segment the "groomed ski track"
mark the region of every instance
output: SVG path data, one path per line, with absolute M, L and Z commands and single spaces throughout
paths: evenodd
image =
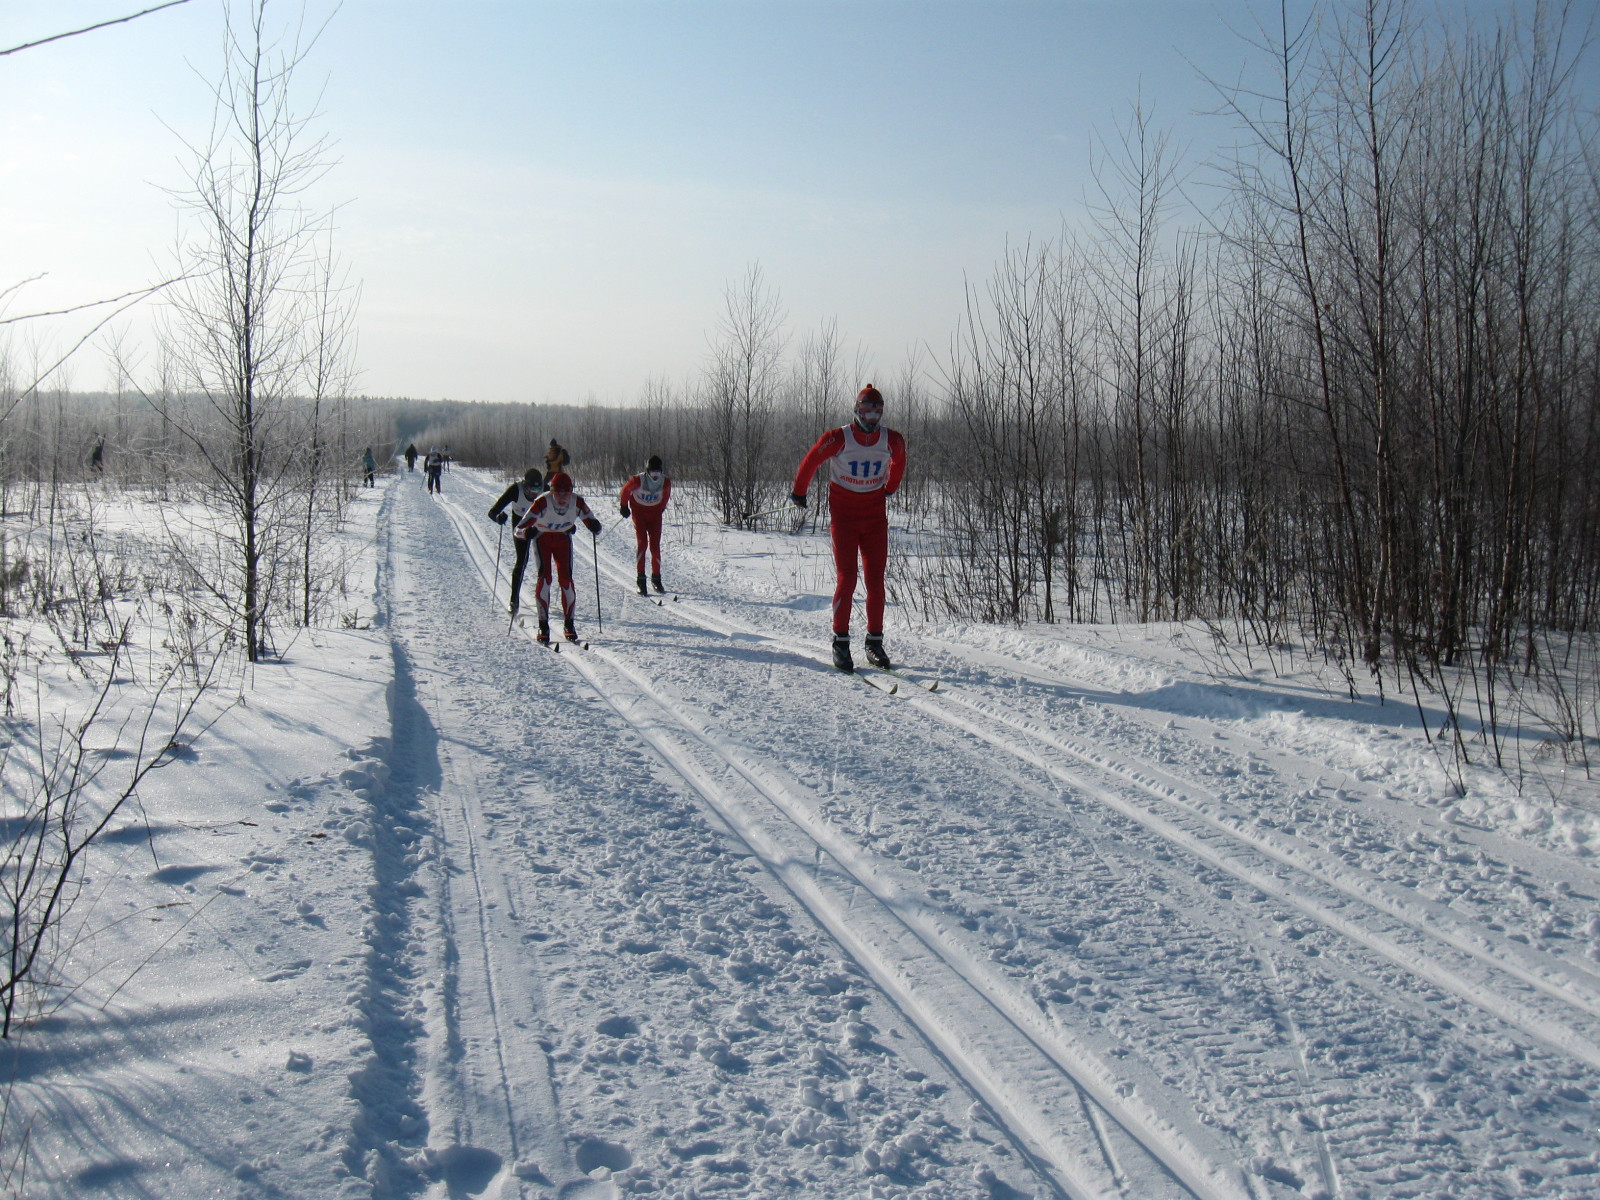
M 1600 1067 L 1600 976 L 1584 965 L 1535 955 L 1515 941 L 1468 927 L 1442 905 L 1430 904 L 1301 843 L 1253 828 L 1223 801 L 1171 776 L 1153 764 L 1119 758 L 1064 736 L 1037 720 L 948 688 L 935 697 L 904 690 L 898 697 L 934 719 L 978 737 L 996 749 L 1031 764 L 1140 823 L 1174 845 L 1296 909 L 1299 913 L 1385 956 L 1395 964 L 1595 1068 Z M 768 642 L 800 657 L 823 661 L 814 649 L 745 626 L 695 603 L 677 604 L 672 612 L 713 633 Z M 614 583 L 628 583 L 623 571 L 602 559 L 601 570 Z M 461 536 L 488 541 L 481 531 L 468 525 Z M 493 568 L 476 555 L 474 561 L 485 574 Z M 1581 1021 L 1587 1035 L 1567 1023 Z
M 1069 1197 L 1194 1195 L 1207 1198 L 1240 1195 L 1243 1187 L 1152 1110 L 1112 1117 L 1089 1101 L 1117 1084 L 1083 1047 L 1066 1045 L 1040 1022 L 1036 1005 L 1013 994 L 949 937 L 942 921 L 897 889 L 859 849 L 818 820 L 806 799 L 738 746 L 730 744 L 687 708 L 663 696 L 617 655 L 591 643 L 588 649 L 562 646 L 563 659 L 703 797 L 809 912 L 844 946 L 1002 1120 L 1007 1130 Z M 458 502 L 445 501 L 446 509 L 487 591 L 503 591 L 509 583 L 494 580 L 492 541 Z M 719 782 L 684 743 L 684 734 L 723 761 L 750 787 L 741 794 Z M 1125 1107 L 1112 1095 L 1100 1104 L 1112 1114 Z
M 1063 1195 L 1074 1196 L 1268 1196 L 1295 1174 L 1251 1149 L 1246 1133 L 1227 1134 L 1160 1070 L 1129 1055 L 1080 1021 L 1067 1021 L 1018 979 L 923 880 L 854 837 L 772 749 L 729 731 L 726 720 L 657 678 L 635 631 L 562 652 L 561 659 L 715 812 L 916 1025 Z M 1115 752 L 982 686 L 901 687 L 893 698 L 856 689 L 834 676 L 840 705 L 887 706 L 922 717 L 1011 760 L 1038 813 L 1054 807 L 1064 828 L 1141 830 L 1162 864 L 1177 856 L 1202 866 L 1200 885 L 1230 902 L 1222 877 L 1292 912 L 1291 941 L 1277 935 L 1286 917 L 1245 920 L 1241 944 L 1254 948 L 1254 984 L 1283 1037 L 1268 1053 L 1273 1078 L 1289 1081 L 1289 1109 L 1301 1112 L 1298 1153 L 1283 1136 L 1277 1144 L 1313 1169 L 1328 1196 L 1344 1192 L 1329 1116 L 1361 1099 L 1319 1086 L 1294 1004 L 1307 1004 L 1306 989 L 1279 974 L 1287 951 L 1315 953 L 1307 927 L 1330 949 L 1321 964 L 1406 1021 L 1424 1020 L 1442 991 L 1477 1009 L 1479 1038 L 1498 1027 L 1590 1070 L 1600 1066 L 1600 980 L 1587 964 L 1552 956 L 1483 927 L 1305 841 L 1250 821 L 1222 794 L 1165 769 L 1162 762 Z M 766 655 L 766 676 L 750 703 L 783 704 L 775 660 L 814 676 L 831 677 L 816 647 L 732 615 L 725 606 L 691 599 L 662 603 L 631 597 L 632 571 L 601 555 L 612 630 L 627 631 L 641 619 L 706 635 L 748 656 Z M 470 472 L 454 472 L 451 492 L 437 500 L 477 573 L 486 604 L 504 603 L 509 550 L 494 581 L 496 531 L 481 516 L 495 490 Z M 581 630 L 593 635 L 593 568 L 582 536 L 575 565 Z M 1070 679 L 1019 663 L 1016 674 L 1058 699 L 1077 687 Z M 1235 901 L 1215 913 L 1196 912 L 1194 920 L 1227 922 Z M 1101 867 L 1126 879 L 1126 869 L 1095 851 Z M 1138 1008 L 1155 1011 L 1171 998 L 1156 996 Z M 1039 779 L 1058 789 L 1054 798 L 1039 791 Z

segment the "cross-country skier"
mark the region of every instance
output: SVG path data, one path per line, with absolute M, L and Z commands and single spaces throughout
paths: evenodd
M 543 488 L 541 473 L 535 468 L 528 468 L 522 480 L 512 484 L 488 510 L 488 518 L 502 525 L 506 524 L 509 516 L 515 529 Z M 528 559 L 530 543 L 526 538 L 514 537 L 514 562 L 511 574 L 511 585 L 509 611 L 514 617 L 520 606 L 521 585 Z
M 884 582 L 888 545 L 886 499 L 899 488 L 905 466 L 905 443 L 899 432 L 881 426 L 884 404 L 882 394 L 869 382 L 858 394 L 852 424 L 824 432 L 802 460 L 793 483 L 791 499 L 801 509 L 807 506 L 807 490 L 816 471 L 826 463 L 830 469 L 829 500 L 831 512 L 830 532 L 838 577 L 833 602 L 833 663 L 839 670 L 852 670 L 849 629 L 859 559 L 865 573 L 867 627 L 864 650 L 871 664 L 888 670 L 891 664 L 883 646 Z
M 648 595 L 646 584 L 646 553 L 648 547 L 653 568 L 649 579 L 657 593 L 663 593 L 660 542 L 664 510 L 670 499 L 672 482 L 664 473 L 661 457 L 653 455 L 648 459 L 646 470 L 631 477 L 625 484 L 620 495 L 620 512 L 623 517 L 632 517 L 637 542 L 637 587 L 640 595 Z
M 556 439 L 552 438 L 545 456 L 546 464 L 546 479 L 558 473 L 565 472 L 571 460 L 568 451 L 558 443 Z
M 553 566 L 558 580 L 564 620 L 564 636 L 569 642 L 577 639 L 574 621 L 576 591 L 572 579 L 572 537 L 580 520 L 596 537 L 603 528 L 582 497 L 573 492 L 571 478 L 562 471 L 547 480 L 549 490 L 536 497 L 516 527 L 515 536 L 520 539 L 533 539 L 537 549 L 539 568 L 536 596 L 538 611 L 538 641 L 549 643 L 549 598 Z
M 409 444 L 404 452 L 408 467 L 408 472 L 414 471 L 415 467 L 415 463 L 418 456 L 418 452 L 414 444 Z
M 376 461 L 369 446 L 364 451 L 361 461 L 364 475 L 364 487 L 375 487 L 374 475 L 376 467 Z
M 442 493 L 441 474 L 443 467 L 443 456 L 436 448 L 430 447 L 424 460 L 425 483 L 428 493 Z

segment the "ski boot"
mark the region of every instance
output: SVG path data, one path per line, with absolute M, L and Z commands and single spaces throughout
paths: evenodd
M 573 642 L 577 642 L 578 636 L 573 621 L 569 619 L 564 623 L 563 634 L 566 641 Z
M 867 659 L 873 666 L 886 671 L 891 669 L 891 662 L 884 649 L 882 633 L 874 634 L 868 633 L 865 638 L 865 652 Z
M 550 629 L 547 621 L 540 619 L 538 626 L 538 631 L 536 637 L 537 642 L 543 645 L 548 645 L 550 642 Z
M 664 593 L 665 589 L 660 574 L 658 573 L 651 575 L 650 580 L 656 593 Z M 642 582 L 642 575 L 641 578 L 641 591 L 643 591 Z
M 850 672 L 854 670 L 854 666 L 850 646 L 850 640 L 848 635 L 835 635 L 832 644 L 833 665 L 841 671 Z
M 642 596 L 648 596 L 649 594 L 646 582 L 646 575 L 641 571 L 637 576 L 636 584 L 638 593 Z

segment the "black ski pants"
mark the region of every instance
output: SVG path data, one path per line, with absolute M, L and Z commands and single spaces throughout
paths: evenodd
M 531 538 L 511 537 L 515 553 L 511 576 L 511 602 L 513 609 L 519 609 L 522 581 L 529 558 L 531 542 Z

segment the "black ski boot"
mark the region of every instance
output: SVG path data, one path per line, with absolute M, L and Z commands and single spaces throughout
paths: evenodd
M 649 592 L 647 587 L 645 574 L 641 572 L 637 576 L 637 591 L 642 596 L 648 596 Z
M 540 619 L 538 626 L 538 630 L 536 640 L 541 644 L 548 645 L 550 642 L 550 630 L 547 620 Z
M 868 660 L 873 666 L 887 671 L 891 669 L 892 664 L 884 649 L 883 642 L 883 635 L 868 633 L 865 638 L 865 653 Z
M 848 635 L 835 635 L 832 644 L 833 665 L 839 670 L 849 672 L 853 671 L 854 667 Z
M 578 636 L 573 621 L 567 620 L 564 625 L 563 635 L 566 640 L 570 642 L 577 642 Z
M 665 593 L 665 589 L 660 574 L 652 574 L 650 578 L 652 585 L 656 593 Z M 643 590 L 642 583 L 642 575 L 641 578 L 641 591 Z

